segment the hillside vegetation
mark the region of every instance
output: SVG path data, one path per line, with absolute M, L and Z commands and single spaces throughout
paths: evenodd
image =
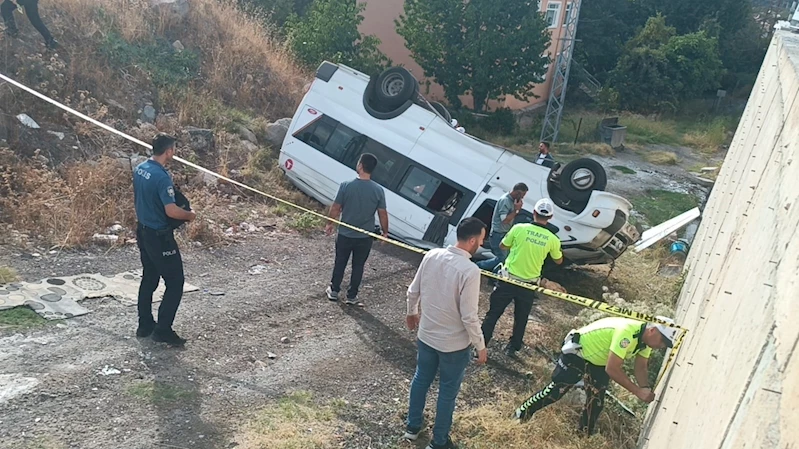
M 5 74 L 92 117 L 146 142 L 159 130 L 180 136 L 179 155 L 231 176 L 302 199 L 298 192 L 288 192 L 274 170 L 277 148 L 271 148 L 265 135 L 268 122 L 292 115 L 310 77 L 296 62 L 261 17 L 244 13 L 232 0 L 191 0 L 187 10 L 157 9 L 144 0 L 68 0 L 41 3 L 42 14 L 62 46 L 57 52 L 45 52 L 37 33 L 25 20 L 18 20 L 23 35 L 18 39 L 5 38 L 3 68 Z M 10 225 L 2 239 L 38 239 L 42 244 L 66 247 L 86 245 L 91 237 L 115 222 L 132 225 L 132 194 L 127 170 L 147 151 L 15 88 L 0 91 L 0 109 L 5 117 L 1 131 L 8 149 L 0 151 L 0 221 Z M 199 208 L 219 202 L 213 198 L 238 193 L 223 184 L 209 193 L 195 175 L 177 165 L 172 168 L 181 187 L 192 179 L 192 200 Z M 234 217 L 210 227 L 208 222 L 193 223 L 190 235 L 208 237 L 235 222 Z M 41 128 L 32 130 L 14 118 L 23 112 L 35 120 Z M 207 133 L 186 134 L 189 126 L 209 129 Z

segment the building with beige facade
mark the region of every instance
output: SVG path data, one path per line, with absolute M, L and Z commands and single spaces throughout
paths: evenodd
M 362 0 L 366 5 L 360 30 L 364 34 L 377 36 L 381 42 L 380 48 L 395 64 L 406 66 L 418 79 L 423 92 L 428 99 L 440 101 L 445 100 L 443 88 L 426 77 L 421 67 L 413 59 L 410 52 L 406 47 L 404 39 L 396 33 L 395 22 L 403 12 L 404 0 Z M 550 56 L 552 60 L 544 82 L 535 86 L 533 92 L 539 98 L 531 98 L 527 101 L 520 101 L 510 96 L 501 102 L 493 101 L 488 103 L 488 108 L 506 107 L 516 110 L 528 110 L 546 106 L 553 76 L 555 58 L 560 50 L 566 20 L 572 9 L 572 0 L 539 0 L 538 10 L 545 16 L 551 33 Z M 472 107 L 471 96 L 465 96 L 461 98 L 465 106 Z

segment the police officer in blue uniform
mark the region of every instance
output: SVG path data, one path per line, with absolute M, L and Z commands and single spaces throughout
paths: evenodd
M 138 297 L 138 313 L 139 319 L 137 336 L 142 338 L 151 336 L 154 341 L 180 346 L 187 341 L 179 336 L 171 328 L 182 297 L 184 281 L 184 273 L 181 255 L 173 234 L 174 224 L 195 220 L 195 212 L 179 207 L 176 201 L 176 192 L 172 179 L 165 167 L 174 157 L 176 149 L 176 139 L 166 134 L 157 134 L 152 142 L 153 156 L 138 166 L 133 175 L 134 196 L 137 219 L 137 240 L 140 251 L 143 274 Z M 166 290 L 158 312 L 158 322 L 154 320 L 152 312 L 152 296 L 158 286 L 160 278 L 164 279 Z

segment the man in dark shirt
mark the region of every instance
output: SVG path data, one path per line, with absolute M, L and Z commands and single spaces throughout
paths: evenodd
M 172 325 L 183 294 L 184 278 L 182 258 L 173 234 L 168 218 L 184 221 L 193 221 L 196 217 L 195 212 L 182 209 L 175 202 L 175 189 L 171 178 L 164 166 L 175 156 L 176 139 L 165 134 L 158 134 L 152 141 L 153 157 L 138 166 L 133 175 L 135 206 L 138 224 L 137 229 L 137 241 L 140 251 L 143 273 L 138 296 L 138 307 L 139 323 L 136 336 L 143 338 L 152 335 L 153 340 L 174 345 L 183 345 L 187 341 L 175 334 Z M 158 323 L 154 320 L 152 312 L 153 293 L 157 289 L 160 278 L 164 279 L 166 290 L 158 312 Z
M 374 217 L 376 211 L 379 217 L 382 235 L 388 237 L 388 218 L 384 189 L 370 178 L 377 165 L 377 158 L 369 153 L 363 153 L 360 158 L 356 167 L 358 178 L 342 183 L 329 213 L 330 218 L 338 220 L 358 228 L 370 231 L 374 231 Z M 352 254 L 352 270 L 350 283 L 345 304 L 363 307 L 363 303 L 357 300 L 358 290 L 363 277 L 364 267 L 372 246 L 372 237 L 363 233 L 341 226 L 336 240 L 335 263 L 331 283 L 325 291 L 329 300 L 337 302 L 347 262 Z M 326 233 L 331 236 L 335 225 L 330 221 L 326 227 Z
M 536 164 L 541 165 L 548 168 L 552 168 L 554 165 L 554 160 L 551 154 L 550 150 L 551 146 L 550 142 L 542 141 L 539 145 L 539 154 L 535 162 Z
M 39 15 L 38 6 L 38 0 L 17 0 L 17 4 L 24 7 L 25 13 L 31 23 L 44 38 L 46 46 L 51 49 L 58 48 L 58 43 L 53 37 Z M 0 6 L 0 13 L 4 21 L 6 29 L 6 34 L 12 37 L 18 36 L 19 32 L 13 14 L 17 7 L 12 0 L 4 0 Z

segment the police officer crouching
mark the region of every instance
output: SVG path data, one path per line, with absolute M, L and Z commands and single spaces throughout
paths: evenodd
M 521 421 L 527 421 L 538 411 L 562 398 L 571 388 L 582 380 L 586 387 L 586 401 L 580 420 L 580 431 L 590 435 L 594 433 L 596 423 L 603 408 L 605 395 L 611 379 L 646 403 L 651 403 L 655 398 L 648 380 L 648 364 L 652 349 L 672 348 L 678 337 L 678 330 L 673 327 L 655 323 L 643 323 L 627 318 L 612 317 L 598 320 L 579 329 L 572 330 L 566 337 L 550 383 L 527 399 L 515 412 L 515 417 Z M 629 359 L 634 359 L 634 381 L 624 372 L 623 363 Z M 673 324 L 674 320 L 659 315 L 658 319 Z
M 183 294 L 184 273 L 181 255 L 172 231 L 182 223 L 191 221 L 197 218 L 195 212 L 191 211 L 185 198 L 176 191 L 172 180 L 165 166 L 173 159 L 176 149 L 176 138 L 163 133 L 155 136 L 152 142 L 153 156 L 138 166 L 133 175 L 135 206 L 138 224 L 137 229 L 137 240 L 140 251 L 143 273 L 138 298 L 138 322 L 137 337 L 145 338 L 151 335 L 154 341 L 167 343 L 173 345 L 183 345 L 187 341 L 175 334 L 172 325 Z M 158 313 L 158 322 L 154 320 L 152 312 L 153 293 L 158 287 L 160 278 L 163 278 L 166 288 Z

